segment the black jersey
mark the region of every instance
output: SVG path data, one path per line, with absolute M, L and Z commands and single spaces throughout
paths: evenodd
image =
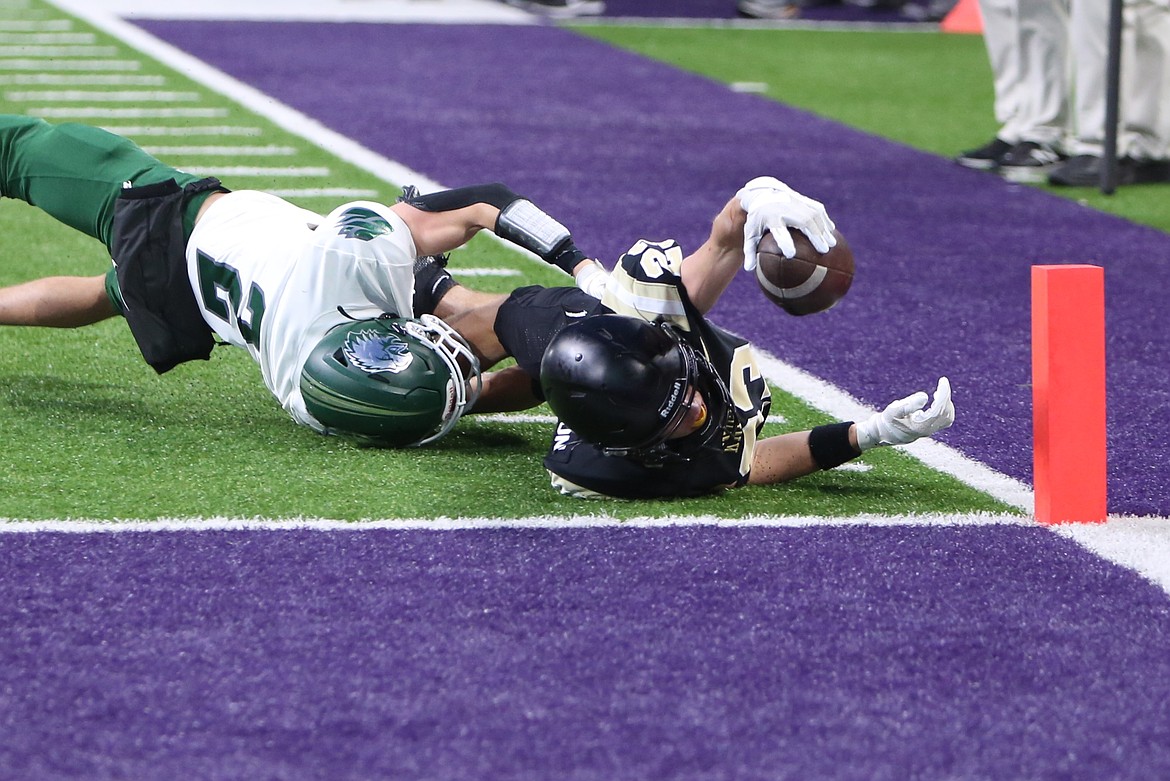
M 501 308 L 496 327 L 497 336 L 525 371 L 536 379 L 545 347 L 560 329 L 579 318 L 610 312 L 672 324 L 698 352 L 706 357 L 726 385 L 731 402 L 714 423 L 719 431 L 670 441 L 661 447 L 637 454 L 614 456 L 587 442 L 559 422 L 545 463 L 555 488 L 566 494 L 583 497 L 653 498 L 703 495 L 723 488 L 743 485 L 747 480 L 758 435 L 770 408 L 770 393 L 748 342 L 709 323 L 692 305 L 679 277 L 683 255 L 676 242 L 638 242 L 621 260 L 611 276 L 601 302 L 573 288 L 523 288 L 515 292 Z

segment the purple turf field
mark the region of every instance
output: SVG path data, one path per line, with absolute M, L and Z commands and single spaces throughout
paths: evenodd
M 1036 526 L 949 528 L 636 528 L 427 531 L 174 532 L 0 534 L 0 777 L 15 779 L 361 779 L 575 779 L 582 781 L 669 779 L 1085 779 L 1154 779 L 1170 774 L 1170 617 L 1165 591 Z

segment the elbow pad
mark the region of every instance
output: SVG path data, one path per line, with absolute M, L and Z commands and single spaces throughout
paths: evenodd
M 496 234 L 536 254 L 546 262 L 559 267 L 571 275 L 576 265 L 586 256 L 577 249 L 567 228 L 526 199 L 517 199 L 501 210 L 495 228 Z
M 450 211 L 485 202 L 501 210 L 493 231 L 499 236 L 539 256 L 543 260 L 572 274 L 573 268 L 586 256 L 575 247 L 566 227 L 500 182 L 459 188 L 422 195 L 409 191 L 405 192 L 402 200 L 420 210 L 433 212 Z

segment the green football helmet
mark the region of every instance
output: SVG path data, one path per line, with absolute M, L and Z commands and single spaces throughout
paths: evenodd
M 443 321 L 432 315 L 423 315 L 418 319 L 388 317 L 342 324 L 329 331 L 311 353 L 301 373 L 300 389 L 309 413 L 334 433 L 356 436 L 372 444 L 394 447 L 421 446 L 447 434 L 466 410 L 475 404 L 482 385 L 479 363 L 466 341 Z

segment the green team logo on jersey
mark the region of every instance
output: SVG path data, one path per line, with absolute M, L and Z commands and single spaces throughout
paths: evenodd
M 383 217 L 371 209 L 360 207 L 354 207 L 347 210 L 340 215 L 338 233 L 343 237 L 369 241 L 380 235 L 393 232 L 393 226 Z

